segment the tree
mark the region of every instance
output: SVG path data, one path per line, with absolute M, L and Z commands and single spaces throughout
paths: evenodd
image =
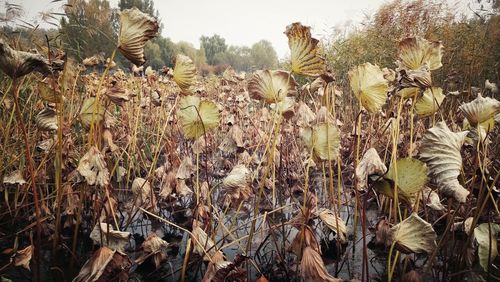
M 155 10 L 153 1 L 149 0 L 120 0 L 118 4 L 120 11 L 134 7 L 138 8 L 141 11 L 148 14 L 153 17 L 159 17 L 159 14 L 157 10 Z
M 266 40 L 262 40 L 252 45 L 250 52 L 253 66 L 258 69 L 271 69 L 275 68 L 278 64 L 278 58 L 275 50 L 270 42 Z
M 110 23 L 109 19 L 113 17 L 113 13 L 107 0 L 92 0 L 88 1 L 82 0 L 68 0 L 68 4 L 64 6 L 66 16 L 61 19 L 61 26 L 60 30 L 64 46 L 68 53 L 80 60 L 102 52 L 107 56 L 110 56 L 116 44 L 116 36 Z
M 215 64 L 215 58 L 218 53 L 222 53 L 226 51 L 227 50 L 227 46 L 225 42 L 225 39 L 216 34 L 214 34 L 214 35 L 210 37 L 206 36 L 201 36 L 200 41 L 200 45 L 205 51 L 206 58 L 208 64 L 213 65 Z

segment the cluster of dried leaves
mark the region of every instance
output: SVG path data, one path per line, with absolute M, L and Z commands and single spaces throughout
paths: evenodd
M 451 212 L 456 220 L 451 232 L 464 232 L 477 244 L 478 262 L 486 272 L 496 257 L 499 226 L 493 219 L 479 221 L 480 213 L 460 231 L 459 216 L 470 214 L 459 209 L 474 197 L 487 201 L 494 198 L 494 181 L 489 180 L 492 160 L 488 159 L 488 145 L 498 141 L 492 140 L 500 112 L 500 102 L 492 97 L 479 96 L 469 103 L 461 103 L 458 109 L 465 118 L 461 129 L 454 120 L 434 121 L 446 100 L 455 99 L 433 84 L 431 72 L 441 68 L 442 44 L 417 37 L 401 39 L 399 60 L 394 70 L 367 63 L 354 67 L 349 73 L 351 90 L 362 108 L 355 126 L 340 113 L 345 96 L 339 89 L 321 54 L 318 40 L 311 37 L 310 27 L 293 22 L 285 31 L 291 51 L 291 70 L 259 70 L 245 76 L 228 68 L 221 77 L 200 78 L 191 59 L 184 55 L 177 56 L 174 70 L 163 76 L 147 67 L 144 77 L 136 77 L 117 70 L 108 76 L 108 71 L 116 67 L 112 57 L 105 60 L 98 56 L 85 59 L 73 79 L 57 72 L 62 64 L 58 60 L 48 61 L 41 55 L 14 50 L 0 40 L 0 68 L 13 79 L 36 70 L 45 77 L 37 77 L 36 92 L 44 103 L 34 120 L 41 133 L 38 146 L 47 157 L 56 151 L 55 144 L 60 143 L 64 188 L 51 210 L 45 203 L 45 214 L 52 217 L 61 205 L 66 220 L 62 228 L 77 229 L 86 210 L 82 199 L 93 199 L 90 226 L 94 227 L 88 235 L 98 248 L 87 261 L 74 281 L 90 281 L 127 280 L 132 266 L 151 261 L 157 269 L 169 260 L 168 250 L 172 244 L 160 237 L 158 230 L 152 230 L 142 244 L 131 251 L 129 222 L 144 217 L 180 228 L 189 234 L 184 255 L 187 262 L 192 254 L 208 264 L 202 281 L 247 281 L 248 273 L 242 264 L 257 266 L 251 248 L 240 247 L 239 240 L 225 225 L 232 212 L 245 211 L 254 219 L 247 240 L 258 231 L 277 236 L 277 228 L 254 227 L 260 210 L 273 213 L 285 206 L 292 207 L 293 218 L 284 224 L 294 235 L 292 240 L 282 236 L 294 258 L 303 281 L 341 281 L 326 268 L 322 256 L 321 241 L 333 234 L 342 253 L 350 243 L 348 233 L 355 235 L 357 226 L 348 231 L 348 216 L 339 210 L 340 205 L 351 206 L 351 192 L 376 199 L 383 217 L 374 228 L 374 242 L 405 254 L 424 253 L 433 259 L 439 249 L 436 241 L 439 235 L 429 219 L 441 219 Z M 134 72 L 145 62 L 143 46 L 158 33 L 158 22 L 136 9 L 122 11 L 118 50 L 136 66 Z M 482 176 L 471 185 L 466 185 L 462 155 L 464 144 L 476 149 Z M 180 227 L 161 212 L 182 208 L 190 211 L 190 221 Z M 33 245 L 22 250 L 12 251 L 12 264 L 29 268 Z M 2 177 L 5 185 L 23 187 L 27 182 L 21 169 L 16 169 Z M 325 185 L 325 200 L 317 199 L 322 187 L 309 187 L 310 170 L 322 172 Z M 387 133 L 369 138 L 371 127 L 358 128 L 365 112 L 373 128 L 382 122 Z M 223 253 L 227 242 L 239 245 L 240 256 L 230 259 Z M 106 70 L 100 77 L 97 73 L 80 74 L 85 68 L 104 63 Z M 359 160 L 349 156 L 356 142 L 358 151 L 362 138 L 367 149 L 359 152 Z M 334 192 L 332 163 L 337 163 L 340 182 Z M 410 136 L 408 152 L 398 149 L 402 142 L 401 134 Z M 299 88 L 296 76 L 308 76 L 311 81 Z M 409 134 L 401 130 L 405 122 L 404 117 L 409 117 L 412 130 Z M 281 268 L 294 268 L 280 257 Z M 354 176 L 342 179 L 342 168 Z M 82 93 L 73 93 L 76 85 L 83 85 Z M 414 113 L 417 117 L 418 129 L 413 132 Z M 45 227 L 52 236 L 60 231 Z M 275 176 L 286 170 L 285 180 Z M 397 114 L 384 120 L 395 107 Z M 420 270 L 412 270 L 411 275 L 419 275 Z M 138 252 L 134 261 L 128 255 Z M 441 197 L 454 200 L 443 203 Z M 266 201 L 271 208 L 261 208 Z M 341 202 L 341 194 L 349 203 Z

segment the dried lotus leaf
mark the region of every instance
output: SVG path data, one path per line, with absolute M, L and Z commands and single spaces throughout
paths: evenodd
M 108 185 L 110 176 L 104 157 L 101 153 L 97 148 L 98 147 L 93 146 L 89 150 L 80 160 L 78 165 L 77 170 L 86 180 L 89 185 L 98 185 L 104 187 Z
M 466 131 L 457 133 L 451 132 L 445 122 L 438 122 L 435 126 L 427 130 L 422 139 L 422 143 L 420 150 L 419 158 L 427 163 L 432 179 L 439 185 L 438 189 L 443 192 L 446 196 L 453 197 L 461 203 L 464 203 L 469 192 L 459 183 L 457 178 L 462 167 L 462 159 L 460 151 L 468 132 Z
M 247 200 L 253 193 L 250 184 L 250 172 L 246 166 L 242 164 L 239 164 L 234 167 L 229 174 L 223 179 L 222 184 L 223 189 L 226 199 L 226 201 L 230 201 L 233 207 L 238 207 L 241 202 Z
M 143 178 L 138 177 L 137 176 L 132 183 L 132 185 L 131 189 L 133 193 L 136 200 L 136 204 L 137 206 L 141 206 L 146 205 L 145 209 L 150 209 L 156 207 L 156 200 L 150 182 Z
M 3 181 L 4 184 L 15 184 L 22 185 L 26 183 L 27 183 L 23 176 L 23 174 L 21 170 L 14 170 L 16 171 L 12 171 L 11 173 L 4 176 Z
M 117 231 L 110 225 L 106 223 L 100 222 L 95 225 L 95 226 L 90 235 L 90 239 L 91 238 L 95 244 L 105 246 L 113 250 L 123 252 L 125 251 L 125 247 L 129 242 L 130 232 Z
M 57 114 L 55 110 L 51 108 L 47 107 L 43 109 L 43 110 L 39 112 L 35 118 L 35 119 L 37 126 L 40 130 L 51 131 L 57 130 L 58 127 L 57 122 Z
M 161 238 L 155 233 L 151 233 L 143 243 L 141 247 L 144 253 L 134 261 L 138 264 L 142 264 L 147 258 L 152 257 L 157 270 L 159 268 L 162 262 L 166 260 L 167 256 L 167 250 L 169 243 Z
M 53 82 L 51 78 L 48 77 L 43 80 L 37 82 L 38 93 L 43 100 L 48 102 L 51 103 L 58 103 L 62 102 L 62 95 L 58 86 L 56 82 L 55 84 L 55 88 L 54 90 L 50 84 Z
M 402 158 L 404 159 L 399 159 L 392 163 L 387 174 L 385 178 L 392 180 L 393 183 L 397 183 L 399 190 L 405 197 L 409 198 L 423 189 L 427 181 L 428 170 L 424 162 L 411 158 Z
M 45 76 L 49 75 L 53 71 L 48 61 L 44 57 L 39 54 L 31 53 L 17 50 L 13 49 L 6 43 L 0 38 L 0 69 L 11 78 L 15 78 L 23 76 L 32 72 L 32 71 L 36 71 L 40 73 Z
M 326 69 L 325 59 L 320 54 L 320 50 L 318 45 L 319 41 L 311 36 L 310 26 L 303 26 L 301 23 L 297 22 L 286 27 L 285 33 L 288 38 L 288 42 L 291 52 L 291 63 L 292 71 L 297 74 L 311 76 L 318 76 L 324 73 Z
M 336 159 L 339 151 L 340 145 L 340 136 L 339 131 L 336 126 L 330 123 L 320 123 L 311 128 L 307 128 L 301 129 L 301 136 L 308 149 L 308 151 L 312 153 L 315 158 L 321 160 L 321 161 L 334 160 Z
M 311 247 L 305 247 L 302 258 L 300 266 L 300 270 L 303 281 L 308 282 L 314 282 L 318 281 L 325 282 L 337 282 L 341 281 L 341 280 L 330 275 L 326 269 L 326 268 L 320 254 Z
M 73 282 L 103 281 L 109 281 L 113 280 L 120 281 L 128 281 L 128 273 L 131 266 L 131 262 L 127 255 L 106 247 L 100 247 L 86 262 L 81 269 L 79 273 L 73 280 Z
M 101 57 L 103 56 L 95 55 L 94 56 L 86 58 L 82 61 L 83 65 L 86 67 L 90 67 L 95 66 L 100 64 L 105 60 Z
M 179 87 L 184 91 L 188 90 L 194 83 L 196 73 L 196 69 L 194 64 L 192 60 L 187 56 L 181 54 L 177 54 L 175 66 L 173 72 L 173 78 Z
M 271 107 L 275 109 L 277 112 L 282 114 L 284 118 L 288 119 L 292 117 L 295 113 L 294 106 L 295 108 L 295 99 L 291 97 L 285 97 L 283 100 L 275 104 L 272 104 Z
M 434 70 L 439 69 L 442 65 L 441 61 L 443 45 L 438 41 L 429 41 L 421 37 L 408 37 L 400 41 L 399 46 L 399 57 L 401 61 L 401 67 L 410 70 L 415 70 L 420 69 L 423 65 L 427 65 L 429 68 L 429 70 Z
M 216 104 L 210 101 L 206 100 L 201 101 L 197 96 L 186 96 L 181 98 L 177 112 L 177 115 L 181 121 L 185 137 L 189 139 L 196 139 L 205 134 L 209 130 L 218 126 L 220 118 L 219 110 Z
M 422 196 L 423 194 L 422 200 L 424 204 L 434 210 L 439 211 L 445 211 L 446 209 L 441 203 L 441 201 L 438 194 L 428 187 L 427 187 L 422 190 Z
M 296 93 L 296 88 L 297 84 L 291 74 L 285 71 L 277 70 L 272 71 L 270 70 L 259 70 L 254 73 L 248 83 L 248 90 L 249 94 L 253 99 L 262 100 L 268 103 L 276 103 L 284 100 L 286 96 L 294 96 Z
M 351 88 L 357 98 L 363 107 L 371 113 L 375 113 L 379 111 L 386 102 L 388 87 L 388 83 L 382 71 L 377 65 L 373 65 L 369 62 L 364 64 L 360 65 L 349 71 L 349 77 Z
M 489 267 L 488 263 L 489 261 L 493 262 L 498 255 L 498 235 L 500 231 L 500 225 L 492 223 L 483 223 L 474 228 L 474 237 L 478 244 L 478 252 L 479 260 L 480 264 L 484 271 L 488 271 Z
M 34 245 L 30 245 L 23 249 L 16 251 L 16 252 L 14 256 L 14 265 L 24 267 L 25 269 L 30 270 L 30 263 L 34 249 Z
M 426 90 L 421 97 L 418 98 L 415 104 L 415 111 L 419 117 L 425 117 L 430 116 L 437 112 L 445 97 L 442 93 L 442 89 L 438 87 L 431 87 Z
M 390 229 L 392 241 L 396 243 L 396 248 L 404 253 L 421 253 L 425 252 L 431 254 L 437 246 L 436 241 L 437 236 L 431 224 L 419 217 L 416 213 L 412 213 L 410 216 Z
M 135 7 L 131 9 L 126 9 L 120 12 L 120 27 L 118 48 L 124 56 L 134 64 L 140 66 L 145 63 L 144 48 L 147 41 L 157 36 L 159 28 L 158 21 L 144 13 Z
M 105 108 L 97 102 L 95 97 L 88 97 L 83 103 L 80 113 L 80 118 L 81 122 L 86 128 L 90 128 L 92 124 L 99 123 L 104 119 Z
M 328 228 L 336 233 L 338 237 L 339 242 L 343 244 L 348 242 L 347 241 L 347 227 L 344 221 L 332 211 L 327 209 L 320 209 L 319 212 L 319 217 L 321 220 Z
M 310 126 L 312 122 L 316 119 L 316 114 L 312 111 L 308 105 L 301 101 L 298 104 L 297 117 L 297 125 L 300 127 Z
M 461 105 L 459 108 L 464 114 L 469 122 L 472 126 L 476 126 L 483 123 L 487 121 L 493 121 L 496 114 L 500 113 L 500 103 L 498 100 L 488 97 L 483 97 L 479 95 L 476 99 L 468 103 Z M 487 127 L 484 128 L 487 129 Z
M 192 242 L 193 240 L 194 253 L 198 254 L 202 256 L 204 261 L 210 261 L 215 256 L 219 255 L 221 253 L 217 249 L 214 242 L 207 234 L 204 230 L 197 226 L 195 226 L 192 231 L 191 236 Z
M 404 88 L 399 90 L 397 93 L 397 95 L 403 98 L 406 98 L 419 97 L 421 92 L 420 88 L 416 87 L 407 87 L 409 88 Z
M 375 148 L 371 148 L 366 151 L 356 168 L 357 189 L 361 190 L 367 186 L 367 180 L 370 175 L 375 175 L 382 176 L 386 174 L 387 168 L 380 158 Z
M 130 100 L 130 94 L 128 90 L 124 88 L 118 83 L 116 83 L 116 84 L 106 90 L 105 94 L 108 99 L 115 104 L 119 106 L 123 106 L 124 103 Z

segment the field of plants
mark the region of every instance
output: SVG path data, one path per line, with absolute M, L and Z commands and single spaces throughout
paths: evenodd
M 174 68 L 145 68 L 144 44 L 158 35 L 159 21 L 135 8 L 121 11 L 119 34 L 112 53 L 76 61 L 54 46 L 28 51 L 15 36 L 0 38 L 0 192 L 0 281 L 414 281 L 500 281 L 497 243 L 500 233 L 499 189 L 500 162 L 498 65 L 496 75 L 476 86 L 470 84 L 455 90 L 435 82 L 436 73 L 445 66 L 446 42 L 409 34 L 388 41 L 396 52 L 386 54 L 395 64 L 381 66 L 369 61 L 346 67 L 345 78 L 338 74 L 327 48 L 311 35 L 311 28 L 296 21 L 283 28 L 282 40 L 288 40 L 291 58 L 279 68 L 242 73 L 228 66 L 220 75 L 202 75 L 189 56 L 177 54 Z M 119 52 L 135 66 L 131 72 L 119 69 L 114 61 Z

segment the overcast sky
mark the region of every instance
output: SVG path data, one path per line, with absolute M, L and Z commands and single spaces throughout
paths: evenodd
M 382 4 L 389 0 L 247 0 L 243 1 L 235 0 L 176 0 L 162 1 L 156 0 L 153 5 L 159 11 L 160 19 L 164 26 L 163 36 L 171 38 L 174 42 L 185 41 L 192 43 L 198 49 L 200 36 L 218 34 L 225 38 L 227 45 L 249 46 L 262 39 L 270 41 L 277 52 L 279 57 L 283 57 L 289 53 L 286 37 L 283 33 L 287 25 L 293 22 L 299 21 L 312 27 L 313 36 L 320 38 L 325 35 L 330 34 L 333 27 L 349 23 L 359 23 L 366 14 L 372 14 Z M 61 12 L 60 6 L 67 1 L 52 3 L 52 0 L 11 0 L 7 2 L 20 4 L 24 6 L 26 22 L 34 23 L 41 22 L 39 13 L 43 11 L 50 11 Z M 449 0 L 450 3 L 460 2 L 462 4 L 471 2 L 471 0 Z M 117 7 L 118 0 L 111 0 L 111 7 Z M 7 0 L 0 0 L 0 10 L 4 8 L 3 3 Z

